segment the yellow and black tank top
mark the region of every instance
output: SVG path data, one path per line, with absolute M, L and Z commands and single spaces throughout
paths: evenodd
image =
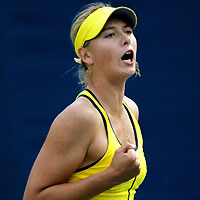
M 106 153 L 99 159 L 95 162 L 85 167 L 79 169 L 73 173 L 68 182 L 74 182 L 88 177 L 94 174 L 96 174 L 108 168 L 111 163 L 113 157 L 115 152 L 121 145 L 120 141 L 115 134 L 108 116 L 106 112 L 98 100 L 93 93 L 89 90 L 85 88 L 77 97 L 77 98 L 81 96 L 85 97 L 89 100 L 102 116 L 108 139 L 108 144 Z M 123 105 L 126 110 L 128 114 L 134 130 L 135 135 L 136 147 L 136 152 L 139 158 L 141 169 L 140 174 L 126 182 L 115 186 L 110 189 L 105 191 L 94 197 L 90 200 L 133 200 L 137 189 L 143 181 L 146 175 L 147 171 L 146 163 L 143 151 L 143 141 L 140 128 L 138 123 L 134 116 L 125 102 L 123 102 Z

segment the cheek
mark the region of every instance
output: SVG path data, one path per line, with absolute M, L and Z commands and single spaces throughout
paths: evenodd
M 98 62 L 99 63 L 109 65 L 109 63 L 111 63 L 114 59 L 115 54 L 116 56 L 115 50 L 116 52 L 116 48 L 115 48 L 110 44 L 102 44 L 104 45 L 100 44 L 102 45 L 96 45 L 96 50 L 98 50 L 93 52 L 94 57 L 94 61 Z
M 133 48 L 135 51 L 136 53 L 137 49 L 137 41 L 135 37 L 133 36 L 131 44 L 132 44 Z

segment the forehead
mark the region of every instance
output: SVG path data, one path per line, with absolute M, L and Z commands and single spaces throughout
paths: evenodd
M 104 29 L 109 26 L 114 25 L 119 25 L 129 27 L 130 26 L 131 28 L 131 26 L 127 19 L 119 16 L 111 16 L 106 23 L 103 29 Z
M 107 29 L 107 28 L 114 27 L 112 28 L 119 26 L 124 28 L 125 27 L 132 27 L 127 23 L 128 22 L 120 18 L 114 17 L 111 18 L 109 18 L 102 30 L 101 32 Z

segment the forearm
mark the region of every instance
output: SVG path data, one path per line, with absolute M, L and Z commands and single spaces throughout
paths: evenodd
M 88 177 L 79 181 L 71 183 L 55 184 L 45 184 L 40 180 L 38 175 L 33 176 L 28 182 L 24 197 L 24 200 L 87 200 L 111 188 L 116 185 L 129 180 L 134 177 L 138 175 L 140 171 L 140 166 L 139 161 L 135 152 L 133 146 L 128 143 L 125 143 L 118 149 L 116 151 L 112 161 L 109 167 L 105 170 L 101 172 Z M 37 177 L 39 179 L 36 181 Z
M 109 170 L 104 171 L 79 181 L 71 183 L 65 183 L 52 186 L 48 187 L 47 188 L 40 191 L 36 196 L 36 198 L 30 198 L 34 200 L 87 200 L 109 189 L 117 184 Z M 27 198 L 23 199 L 26 200 L 30 200 Z

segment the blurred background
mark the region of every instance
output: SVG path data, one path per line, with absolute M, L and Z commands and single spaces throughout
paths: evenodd
M 200 4 L 198 0 L 170 0 L 166 1 L 154 0 L 114 0 L 109 2 L 114 6 L 127 6 L 135 10 L 138 17 L 138 25 L 134 32 L 138 42 L 137 60 L 140 66 L 142 77 L 138 79 L 133 77 L 128 80 L 125 94 L 135 100 L 140 110 L 140 122 L 144 140 L 144 149 L 148 166 L 148 173 L 145 181 L 137 192 L 134 199 L 139 200 L 200 200 L 199 186 L 200 170 L 199 150 L 200 130 L 199 132 L 200 117 L 199 113 L 200 91 L 199 75 L 200 71 L 199 59 L 200 47 L 199 33 L 200 23 L 199 8 Z M 40 0 L 7 0 L 0 3 L 0 20 L 1 24 L 0 35 L 1 39 L 0 46 L 0 116 L 1 134 L 0 143 L 1 161 L 0 170 L 1 180 L 0 185 L 1 199 L 16 200 L 22 199 L 23 194 L 30 171 L 38 153 L 45 139 L 52 122 L 57 115 L 74 100 L 81 88 L 78 83 L 77 68 L 65 73 L 77 64 L 72 60 L 75 55 L 70 39 L 69 34 L 72 20 L 78 11 L 85 5 L 95 1 L 81 0 L 58 0 L 54 1 Z

